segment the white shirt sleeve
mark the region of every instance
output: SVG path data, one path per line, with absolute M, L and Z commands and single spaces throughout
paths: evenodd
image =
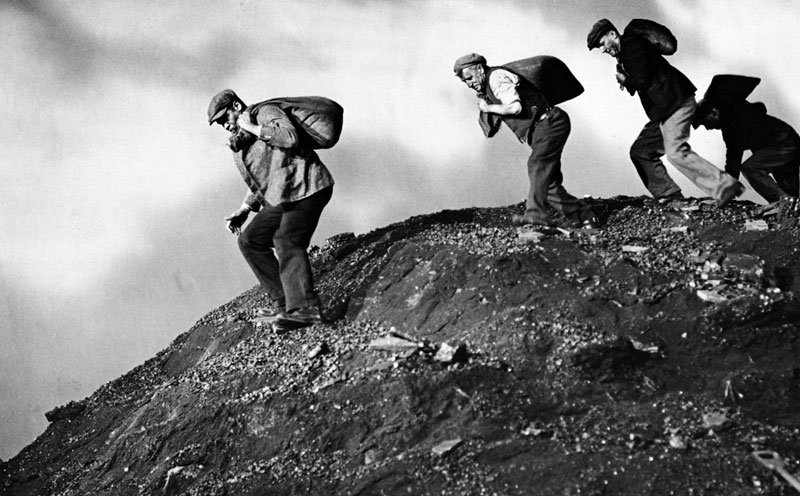
M 494 95 L 499 99 L 502 104 L 507 105 L 521 100 L 516 88 L 520 82 L 518 76 L 508 71 L 501 69 L 497 69 L 491 72 L 489 79 L 489 85 Z

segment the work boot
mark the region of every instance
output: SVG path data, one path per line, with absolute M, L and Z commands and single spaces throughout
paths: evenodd
M 324 322 L 319 309 L 317 306 L 307 306 L 280 313 L 275 318 L 273 322 L 273 327 L 279 335 L 290 330 L 297 329 L 310 326 Z
M 271 299 L 269 306 L 258 308 L 255 312 L 254 319 L 252 320 L 259 322 L 270 322 L 276 318 L 280 314 L 286 311 L 285 299 L 282 297 L 278 299 L 275 298 Z
M 545 220 L 537 219 L 527 214 L 513 214 L 512 217 L 512 224 L 515 226 L 523 226 L 528 225 L 548 227 L 551 226 L 549 222 Z
M 271 308 L 263 307 L 256 310 L 255 315 L 256 318 L 261 321 L 267 321 L 274 320 L 279 315 L 286 312 L 285 307 L 277 307 Z
M 662 204 L 662 205 L 671 203 L 675 201 L 681 201 L 685 200 L 685 198 L 681 191 L 680 191 L 664 196 L 656 198 L 657 203 Z
M 717 206 L 721 208 L 727 205 L 731 201 L 735 198 L 743 194 L 746 188 L 738 181 L 733 184 L 723 189 L 720 199 L 717 202 Z

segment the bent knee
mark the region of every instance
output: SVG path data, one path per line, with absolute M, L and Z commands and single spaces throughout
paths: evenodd
M 258 251 L 264 251 L 272 248 L 272 240 L 270 239 L 264 240 L 256 239 L 245 229 L 237 239 L 237 241 L 240 251 L 244 253 Z

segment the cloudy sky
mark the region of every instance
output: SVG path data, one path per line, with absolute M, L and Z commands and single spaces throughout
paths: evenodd
M 587 89 L 582 96 L 561 106 L 571 114 L 573 130 L 564 155 L 565 186 L 575 195 L 605 196 L 646 194 L 628 160 L 628 148 L 646 119 L 637 99 L 617 90 L 612 59 L 585 47 L 586 33 L 595 20 L 607 16 L 621 28 L 633 17 L 649 17 L 669 26 L 679 39 L 679 50 L 671 59 L 703 92 L 715 73 L 739 73 L 763 78 L 753 97 L 766 103 L 771 113 L 793 124 L 800 122 L 800 96 L 792 89 L 800 75 L 794 52 L 800 44 L 798 2 L 641 0 L 601 2 L 571 0 L 309 1 L 39 1 L 0 1 L 3 49 L 0 59 L 0 384 L 0 458 L 7 459 L 45 430 L 44 411 L 72 400 L 78 400 L 155 354 L 205 313 L 256 284 L 222 219 L 238 206 L 245 190 L 226 148 L 224 131 L 207 127 L 205 111 L 211 95 L 224 88 L 234 88 L 249 104 L 272 97 L 320 94 L 335 99 L 345 107 L 345 130 L 338 147 L 319 153 L 337 179 L 333 200 L 324 214 L 314 244 L 345 230 L 359 234 L 414 215 L 448 208 L 507 205 L 526 196 L 525 149 L 506 130 L 493 140 L 484 139 L 477 125 L 474 97 L 451 73 L 452 61 L 466 52 L 480 52 L 494 65 L 538 54 L 556 55 L 568 64 Z M 719 134 L 700 130 L 691 139 L 696 150 L 718 164 L 725 157 Z M 699 190 L 670 168 L 686 194 L 701 196 Z

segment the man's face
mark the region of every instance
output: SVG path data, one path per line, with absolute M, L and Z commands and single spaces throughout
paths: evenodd
M 720 116 L 718 108 L 712 108 L 705 116 L 701 123 L 707 130 L 719 129 L 721 128 L 720 121 Z
M 460 77 L 463 82 L 470 88 L 477 92 L 482 92 L 484 88 L 485 72 L 481 65 L 475 65 L 462 69 Z
M 236 124 L 238 117 L 242 112 L 242 106 L 238 102 L 234 102 L 230 108 L 225 112 L 227 113 L 214 122 L 224 127 L 227 131 L 231 132 L 235 132 L 238 128 L 237 124 Z
M 620 46 L 619 37 L 617 33 L 613 30 L 608 32 L 602 36 L 599 42 L 599 47 L 602 52 L 607 54 L 615 58 L 619 56 Z

